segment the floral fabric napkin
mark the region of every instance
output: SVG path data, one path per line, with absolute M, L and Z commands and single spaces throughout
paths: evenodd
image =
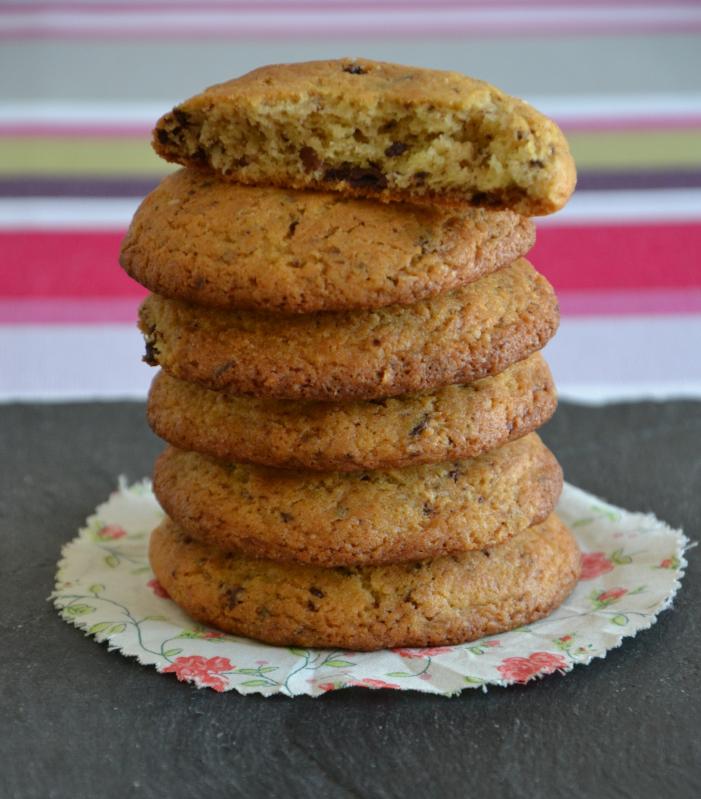
M 215 691 L 314 696 L 351 685 L 452 695 L 466 688 L 522 683 L 556 671 L 566 672 L 619 646 L 623 639 L 651 626 L 661 611 L 671 606 L 684 572 L 687 537 L 650 515 L 627 512 L 572 486 L 566 485 L 557 511 L 577 536 L 584 554 L 582 579 L 568 600 L 548 618 L 507 633 L 456 646 L 415 649 L 398 649 L 367 653 L 277 647 L 229 635 L 196 624 L 180 610 L 154 578 L 147 561 L 148 536 L 163 516 L 147 481 L 128 486 L 121 480 L 118 489 L 92 515 L 76 537 L 64 547 L 51 598 L 62 617 L 89 635 L 145 665 Z

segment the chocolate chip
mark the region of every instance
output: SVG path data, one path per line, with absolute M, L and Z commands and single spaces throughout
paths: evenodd
M 212 374 L 212 378 L 216 379 L 220 377 L 235 365 L 235 361 L 230 360 L 223 363 L 216 368 Z
M 314 603 L 310 600 L 307 603 L 307 609 L 311 612 L 318 612 L 318 609 Z
M 234 161 L 234 165 L 240 168 L 242 168 L 248 166 L 250 162 L 248 158 L 246 156 L 242 156 Z
M 283 522 L 287 523 L 291 522 L 294 518 L 295 517 L 291 514 L 287 512 L 281 511 L 280 516 Z
M 540 168 L 544 168 L 544 165 L 545 166 L 543 161 L 539 159 L 533 159 L 529 161 L 529 165 L 533 167 Z
M 358 188 L 365 188 L 382 189 L 387 187 L 387 181 L 386 177 L 377 166 L 371 165 L 364 167 L 353 166 L 345 162 L 339 167 L 327 169 L 324 175 L 324 180 L 331 182 L 337 182 L 344 181 L 348 182 L 351 187 Z
M 311 594 L 319 598 L 324 598 L 325 594 L 322 590 L 314 586 L 312 586 L 309 590 Z
M 367 187 L 381 189 L 386 188 L 387 184 L 387 180 L 385 176 L 378 167 L 372 166 L 367 168 L 357 168 L 352 171 L 348 181 L 351 186 L 361 188 Z
M 480 496 L 477 497 L 477 502 L 478 504 L 482 504 L 484 501 L 484 497 L 480 495 Z
M 158 353 L 157 349 L 154 343 L 147 340 L 145 343 L 145 353 L 142 359 L 145 363 L 151 366 L 158 366 L 158 361 L 157 357 Z
M 180 109 L 175 108 L 172 113 L 177 123 L 181 126 L 187 126 L 190 121 L 190 115 L 186 112 Z
M 350 74 L 357 75 L 366 74 L 366 70 L 361 66 L 357 64 L 350 64 L 343 67 L 343 71 Z
M 299 220 L 293 220 L 290 224 L 288 228 L 287 234 L 285 235 L 285 239 L 291 239 L 294 235 L 297 227 L 299 223 Z
M 244 591 L 243 587 L 237 586 L 227 590 L 224 594 L 224 599 L 227 609 L 232 609 L 242 601 L 239 597 Z
M 168 132 L 162 129 L 157 129 L 156 134 L 158 139 L 160 143 L 165 145 L 170 143 L 170 138 Z
M 456 483 L 460 474 L 460 470 L 456 467 L 455 467 L 448 472 L 448 477 L 452 479 Z
M 393 142 L 384 152 L 385 156 L 390 157 L 394 157 L 402 155 L 408 148 L 407 144 L 400 142 Z
M 345 566 L 335 567 L 334 571 L 339 574 L 343 576 L 349 577 L 354 575 L 356 573 L 350 568 Z
M 313 148 L 306 146 L 300 149 L 299 155 L 305 171 L 310 172 L 317 170 L 321 165 L 321 160 Z
M 419 171 L 414 174 L 413 178 L 414 182 L 418 185 L 422 185 L 425 181 L 429 174 L 428 172 L 424 171 Z
M 421 418 L 415 426 L 410 430 L 409 435 L 412 437 L 418 436 L 428 426 L 429 418 L 430 418 L 428 412 L 421 417 Z
M 424 504 L 422 509 L 425 516 L 430 517 L 435 514 L 435 510 L 434 506 L 427 502 Z
M 501 205 L 501 199 L 498 194 L 489 192 L 477 192 L 472 195 L 472 202 L 476 204 L 487 206 L 492 206 L 492 207 Z

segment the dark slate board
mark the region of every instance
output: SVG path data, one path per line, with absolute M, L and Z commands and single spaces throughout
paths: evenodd
M 0 703 L 0 796 L 4 799 L 108 797 L 469 797 L 695 797 L 701 796 L 699 728 L 701 724 L 699 609 L 701 605 L 701 559 L 692 551 L 685 583 L 674 609 L 663 614 L 658 624 L 598 662 L 521 687 L 466 692 L 455 698 L 355 689 L 332 693 L 320 699 L 221 695 L 180 683 L 107 650 L 59 619 L 47 599 L 61 546 L 114 487 L 119 472 L 134 480 L 147 473 L 160 446 L 143 423 L 144 406 L 133 403 L 93 403 L 89 404 L 0 406 L 0 504 L 2 623 Z M 543 435 L 559 456 L 570 481 L 629 509 L 650 510 L 696 540 L 701 516 L 701 403 L 667 402 L 588 408 L 564 404 Z

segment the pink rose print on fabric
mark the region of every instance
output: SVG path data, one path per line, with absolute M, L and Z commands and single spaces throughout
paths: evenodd
M 559 669 L 566 669 L 567 661 L 562 655 L 545 652 L 535 652 L 527 657 L 512 657 L 504 659 L 497 669 L 504 679 L 513 681 L 521 684 L 538 675 L 550 674 Z
M 431 657 L 448 653 L 454 650 L 452 647 L 436 647 L 432 648 L 422 648 L 418 649 L 414 648 L 400 649 L 391 650 L 402 657 L 411 659 L 414 658 L 418 659 L 426 657 Z
M 148 581 L 147 585 L 153 592 L 158 597 L 166 599 L 170 599 L 169 595 L 165 588 L 160 584 L 158 580 L 154 578 Z
M 582 553 L 582 569 L 580 579 L 585 580 L 594 579 L 613 570 L 615 564 L 602 552 L 595 552 L 591 553 Z
M 369 678 L 364 678 L 360 680 L 350 680 L 347 684 L 347 686 L 377 688 L 384 688 L 401 690 L 401 686 L 397 684 L 386 682 L 382 680 Z
M 169 666 L 161 670 L 164 673 L 175 673 L 179 681 L 193 681 L 199 685 L 210 687 L 216 691 L 221 692 L 225 690 L 228 682 L 226 678 L 219 676 L 223 673 L 231 671 L 235 668 L 228 658 L 220 657 L 208 658 L 197 656 L 179 657 Z
M 619 599 L 627 593 L 628 589 L 624 588 L 612 588 L 597 595 L 594 601 L 600 606 L 605 606 L 611 604 Z
M 123 528 L 117 525 L 111 524 L 105 526 L 98 531 L 97 535 L 100 539 L 107 540 L 107 539 L 114 540 L 124 537 L 127 533 Z
M 678 568 L 680 564 L 679 559 L 675 556 L 671 556 L 673 557 L 666 558 L 661 561 L 658 568 L 663 569 L 674 569 Z

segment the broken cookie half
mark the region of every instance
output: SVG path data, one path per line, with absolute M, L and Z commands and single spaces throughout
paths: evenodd
M 576 179 L 574 163 L 565 138 L 557 125 L 525 102 L 507 95 L 486 83 L 457 73 L 408 67 L 358 58 L 267 66 L 208 89 L 174 108 L 158 121 L 152 144 L 160 157 L 189 166 L 207 166 L 239 183 L 328 190 L 389 201 L 424 201 L 506 208 L 527 216 L 553 213 L 562 207 L 573 192 Z

